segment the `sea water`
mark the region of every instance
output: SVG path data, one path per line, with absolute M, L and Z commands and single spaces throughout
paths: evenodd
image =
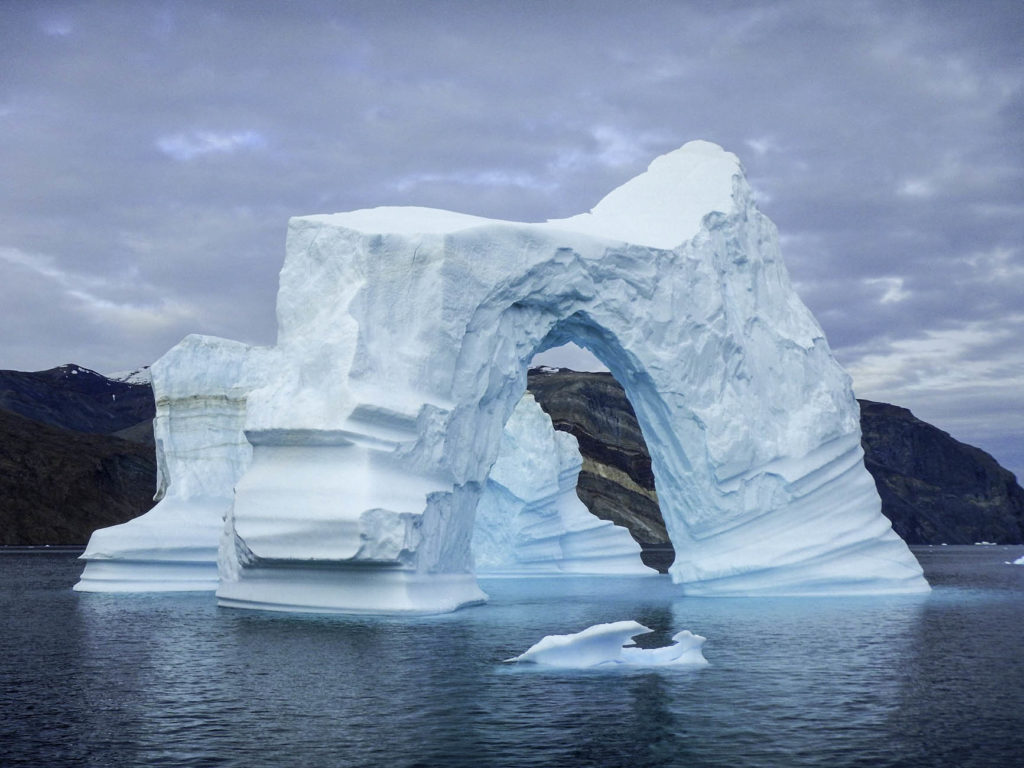
M 492 601 L 445 616 L 405 619 L 274 614 L 217 608 L 211 594 L 109 595 L 71 592 L 81 567 L 73 552 L 0 550 L 0 764 L 50 766 L 470 766 L 1012 766 L 1024 764 L 1024 567 L 1006 564 L 1024 554 L 1024 547 L 916 547 L 934 592 L 919 596 L 797 599 L 682 598 L 667 577 L 613 578 L 571 577 L 481 581 Z M 708 666 L 695 668 L 563 670 L 502 663 L 548 634 L 574 632 L 596 623 L 634 619 L 656 631 L 637 639 L 642 646 L 662 645 L 681 628 L 703 635 Z

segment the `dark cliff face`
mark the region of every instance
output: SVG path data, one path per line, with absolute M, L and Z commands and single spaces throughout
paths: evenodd
M 990 455 L 975 447 L 959 442 L 943 431 L 918 419 L 907 409 L 883 403 L 860 400 L 865 466 L 875 479 L 884 512 L 898 534 L 910 543 L 941 544 L 964 544 L 982 541 L 1006 544 L 1024 542 L 1024 491 L 1010 472 L 1002 468 Z
M 864 462 L 873 476 L 882 501 L 882 511 L 905 541 L 914 544 L 968 544 L 980 541 L 1024 543 L 1024 492 L 1011 474 L 980 449 L 960 443 L 942 431 L 915 418 L 907 409 L 861 400 Z M 531 370 L 527 386 L 557 427 L 575 434 L 585 461 L 578 488 L 580 499 L 598 516 L 628 527 L 640 543 L 663 543 L 668 541 L 656 500 L 647 449 L 636 422 L 634 412 L 617 381 L 608 373 L 546 372 Z
M 41 372 L 0 371 L 0 545 L 84 545 L 96 528 L 122 523 L 151 509 L 156 485 L 156 465 L 151 422 L 155 411 L 151 386 L 114 381 L 79 366 L 69 365 Z
M 81 433 L 41 423 L 0 409 L 0 545 L 85 545 L 94 529 L 124 522 L 152 508 L 156 482 L 156 466 L 153 448 L 112 436 Z
M 661 544 L 669 541 L 658 504 L 649 454 L 632 408 L 621 387 L 610 374 L 568 372 L 547 373 L 532 369 L 528 376 L 528 389 L 552 420 L 555 428 L 569 432 L 577 438 L 584 460 L 577 487 L 578 496 L 595 515 L 628 528 L 639 543 L 646 544 Z

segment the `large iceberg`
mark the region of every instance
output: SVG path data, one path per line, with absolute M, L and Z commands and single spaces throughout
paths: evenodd
M 150 516 L 172 501 L 180 522 L 97 532 L 104 546 L 86 550 L 87 575 L 100 560 L 145 566 L 190 551 L 180 526 L 224 515 L 217 594 L 221 605 L 294 611 L 440 612 L 485 599 L 475 580 L 471 547 L 476 509 L 500 450 L 503 428 L 524 391 L 527 364 L 536 352 L 573 341 L 600 357 L 625 388 L 650 449 L 659 501 L 677 556 L 670 573 L 686 595 L 910 593 L 929 589 L 916 561 L 882 515 L 875 487 L 863 464 L 857 407 L 848 377 L 833 359 L 821 330 L 792 288 L 779 254 L 775 227 L 756 209 L 737 158 L 714 144 L 693 142 L 654 161 L 647 171 L 611 193 L 588 213 L 540 224 L 498 221 L 433 209 L 388 207 L 291 219 L 277 305 L 279 336 L 274 348 L 250 348 L 219 340 L 188 339 L 168 354 L 176 363 L 153 366 L 157 401 L 168 403 L 162 443 L 166 496 Z M 235 443 L 210 435 L 175 436 L 176 428 L 192 429 L 174 413 L 208 409 L 216 430 L 236 435 Z
M 497 459 L 490 471 L 486 486 L 477 507 L 472 538 L 472 550 L 476 572 L 481 574 L 514 576 L 552 573 L 653 575 L 657 573 L 642 564 L 639 547 L 626 529 L 593 516 L 577 495 L 576 487 L 582 461 L 576 438 L 566 432 L 554 430 L 550 418 L 527 392 L 519 402 L 505 426 Z

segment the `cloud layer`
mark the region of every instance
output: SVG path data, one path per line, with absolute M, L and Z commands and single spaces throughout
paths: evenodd
M 763 210 L 778 224 L 790 273 L 862 396 L 894 402 L 993 453 L 1020 476 L 1024 473 L 1024 290 L 1024 135 L 1023 10 L 1019 2 L 975 4 L 922 2 L 608 3 L 325 2 L 169 3 L 141 2 L 0 3 L 0 274 L 0 368 L 41 369 L 71 360 L 100 370 L 125 369 L 154 359 L 189 331 L 268 343 L 275 338 L 273 302 L 287 216 L 392 204 L 437 206 L 506 219 L 541 220 L 586 211 L 610 189 L 641 171 L 653 157 L 696 137 L 714 140 L 742 157 Z

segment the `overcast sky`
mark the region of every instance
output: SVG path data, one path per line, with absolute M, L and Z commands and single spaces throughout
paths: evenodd
M 818 318 L 838 359 L 852 374 L 858 396 L 892 402 L 990 452 L 1024 479 L 1024 56 L 1024 3 L 1010 2 L 525 2 L 60 2 L 2 0 L 0 21 L 0 368 L 37 370 L 72 361 L 106 373 L 150 363 L 188 333 L 212 334 L 265 345 L 275 340 L 274 300 L 288 216 L 394 204 L 434 206 L 512 220 L 540 220 L 583 212 L 659 155 L 697 137 L 715 141 L 741 157 L 762 210 L 778 224 L 786 263 L 800 294 Z

